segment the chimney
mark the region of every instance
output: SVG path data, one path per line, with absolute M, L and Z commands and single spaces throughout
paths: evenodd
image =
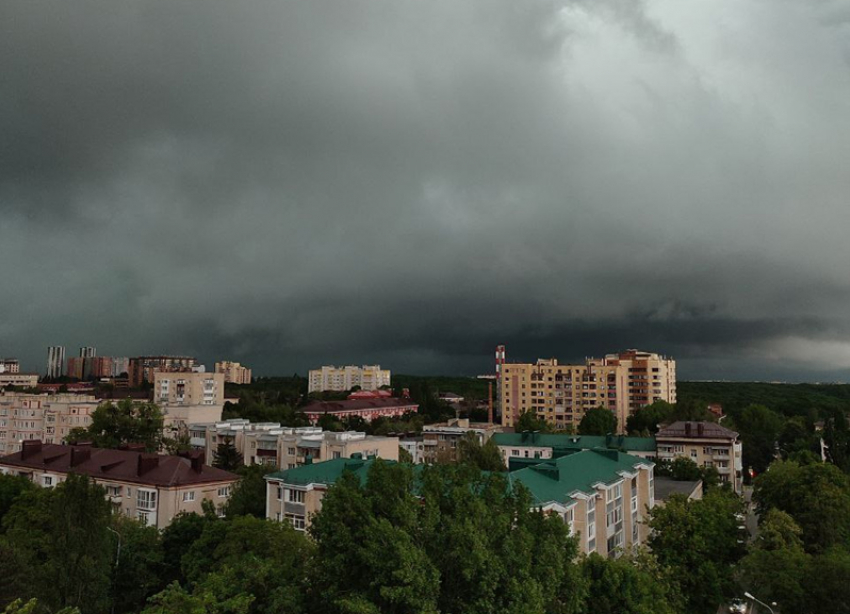
M 21 456 L 21 461 L 32 456 L 38 454 L 42 451 L 42 442 L 39 438 L 39 440 L 28 440 L 22 441 Z
M 91 457 L 91 447 L 85 447 L 73 446 L 71 450 L 70 466 L 74 467 L 90 459 Z
M 689 437 L 691 436 L 692 426 L 690 422 L 685 422 L 685 434 L 688 438 Z
M 197 452 L 191 456 L 190 461 L 192 470 L 197 473 L 201 473 L 203 469 L 203 457 L 201 452 Z
M 159 456 L 155 454 L 145 454 L 143 453 L 138 455 L 137 470 L 137 475 L 141 476 L 157 467 L 159 462 Z

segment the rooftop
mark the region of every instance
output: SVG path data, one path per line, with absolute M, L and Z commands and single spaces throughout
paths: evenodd
M 266 476 L 266 480 L 279 480 L 287 484 L 303 485 L 312 484 L 333 484 L 346 472 L 353 472 L 363 484 L 365 483 L 369 468 L 375 462 L 374 458 L 353 457 L 355 458 L 345 458 L 333 459 L 318 463 L 304 465 L 290 469 L 276 472 Z M 396 462 L 384 460 L 383 462 L 392 463 Z
M 530 490 L 535 503 L 541 505 L 551 502 L 566 503 L 578 493 L 594 495 L 598 484 L 609 485 L 623 479 L 622 472 L 634 472 L 637 465 L 652 466 L 652 462 L 614 450 L 605 450 L 595 449 L 581 451 L 510 473 L 511 482 L 520 482 Z
M 738 439 L 738 433 L 713 422 L 677 421 L 659 430 L 656 436 L 658 438 L 678 438 L 682 437 L 695 438 L 713 438 L 734 439 Z
M 318 412 L 322 413 L 368 409 L 375 409 L 412 406 L 418 407 L 418 404 L 408 398 L 389 397 L 391 398 L 375 398 L 355 399 L 339 401 L 314 401 L 300 409 L 305 413 Z
M 237 475 L 202 463 L 202 456 L 195 454 L 191 456 L 172 456 L 152 454 L 137 451 L 94 448 L 89 445 L 67 445 L 43 444 L 38 440 L 23 442 L 22 450 L 0 458 L 0 465 L 62 473 L 74 472 L 101 480 L 147 484 L 166 487 L 174 487 L 197 484 L 234 481 L 238 479 Z
M 678 481 L 665 477 L 656 477 L 654 482 L 655 500 L 666 501 L 674 494 L 682 494 L 689 496 L 697 489 L 702 480 L 692 481 Z
M 597 436 L 587 436 L 560 434 L 552 434 L 526 431 L 519 433 L 496 433 L 491 437 L 498 446 L 537 447 L 549 447 L 555 450 L 572 451 L 599 448 L 622 450 L 629 452 L 645 452 L 654 453 L 656 449 L 655 439 L 651 437 L 630 437 L 619 435 Z

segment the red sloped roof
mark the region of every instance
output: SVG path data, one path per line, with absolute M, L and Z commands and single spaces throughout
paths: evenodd
M 412 407 L 418 410 L 418 404 L 409 399 L 392 397 L 390 398 L 377 398 L 355 399 L 340 401 L 315 401 L 303 407 L 301 411 L 308 413 L 329 413 L 354 410 L 396 408 Z

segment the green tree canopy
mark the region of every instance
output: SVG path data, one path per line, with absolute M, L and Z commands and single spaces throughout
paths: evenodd
M 578 433 L 581 435 L 588 435 L 603 436 L 611 433 L 615 433 L 617 429 L 617 418 L 614 412 L 604 407 L 596 407 L 588 410 L 583 417 L 578 427 Z
M 224 470 L 234 472 L 244 465 L 243 455 L 237 450 L 231 438 L 227 437 L 222 442 L 218 444 L 216 449 L 213 454 L 213 466 Z
M 137 402 L 125 398 L 117 404 L 106 402 L 102 404 L 92 413 L 90 426 L 86 429 L 74 429 L 68 437 L 69 441 L 91 441 L 96 447 L 107 448 L 116 448 L 123 444 L 132 443 L 143 443 L 147 452 L 155 452 L 159 450 L 162 442 L 163 416 L 158 407 L 150 402 Z
M 596 614 L 675 614 L 681 611 L 681 598 L 677 592 L 676 582 L 672 581 L 649 555 L 643 554 L 635 557 L 626 555 L 617 559 L 604 559 L 595 552 L 581 562 L 581 571 L 587 582 L 588 601 L 590 606 L 587 611 Z
M 542 418 L 538 417 L 534 411 L 528 410 L 520 415 L 515 425 L 515 432 L 536 431 L 545 433 L 550 431 L 550 427 L 546 421 Z
M 483 471 L 504 471 L 505 467 L 498 447 L 492 439 L 488 439 L 483 445 L 480 442 L 477 434 L 473 432 L 468 432 L 462 437 L 458 441 L 457 449 L 458 461 L 464 463 L 469 463 Z
M 237 473 L 241 476 L 238 482 L 233 486 L 231 494 L 225 507 L 225 512 L 228 518 L 247 515 L 264 519 L 266 512 L 267 485 L 264 477 L 277 469 L 266 465 L 256 464 L 254 465 L 242 466 L 237 469 Z

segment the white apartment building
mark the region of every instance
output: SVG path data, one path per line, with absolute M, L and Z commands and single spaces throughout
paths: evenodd
M 285 469 L 302 465 L 309 461 L 316 463 L 335 458 L 349 458 L 355 453 L 392 460 L 399 460 L 399 438 L 376 436 L 354 431 L 338 432 L 323 431 L 321 427 L 284 427 L 277 423 L 252 423 L 245 419 L 232 419 L 213 423 L 188 425 L 190 444 L 197 450 L 204 450 L 206 463 L 212 464 L 218 445 L 229 441 L 242 454 L 244 464 L 264 464 Z
M 18 359 L 12 358 L 6 358 L 4 359 L 0 359 L 0 374 L 7 373 L 13 374 L 20 373 L 20 367 Z
M 715 467 L 722 483 L 730 483 L 738 494 L 743 493 L 743 476 L 742 447 L 738 433 L 715 423 L 705 422 L 678 421 L 659 430 L 656 436 L 658 459 L 672 460 L 678 457 L 689 458 L 700 467 Z
M 52 378 L 57 378 L 64 375 L 65 355 L 65 346 L 48 346 L 47 377 Z
M 390 370 L 384 370 L 378 365 L 349 366 L 339 367 L 330 365 L 309 371 L 309 385 L 308 392 L 336 391 L 340 392 L 347 391 L 358 385 L 362 390 L 376 390 L 384 386 L 390 386 L 391 375 Z

